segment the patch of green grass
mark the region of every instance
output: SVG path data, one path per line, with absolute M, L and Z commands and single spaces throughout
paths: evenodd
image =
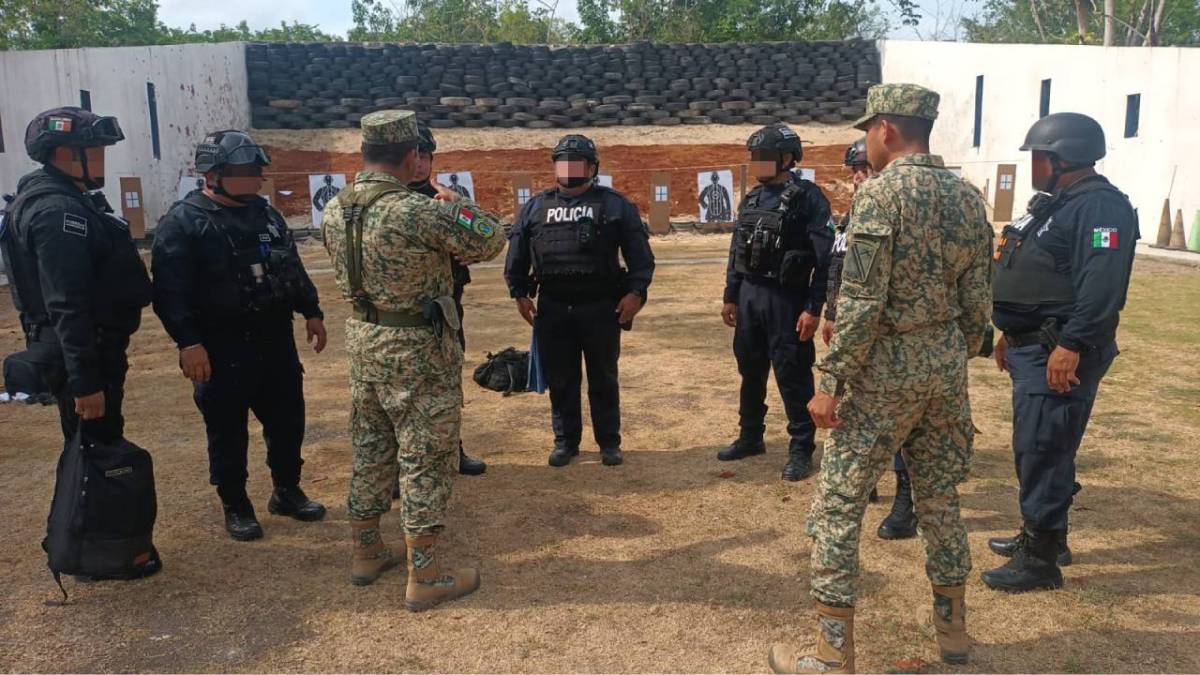
M 1075 657 L 1070 657 L 1065 660 L 1060 668 L 1060 671 L 1066 673 L 1082 673 L 1086 671 L 1080 661 Z

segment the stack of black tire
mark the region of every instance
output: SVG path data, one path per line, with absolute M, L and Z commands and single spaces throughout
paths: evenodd
M 578 47 L 519 46 L 508 43 L 490 45 L 253 43 L 246 46 L 249 92 L 254 128 L 347 128 L 357 126 L 363 114 L 382 109 L 413 109 L 434 128 L 521 127 L 532 128 L 700 124 L 843 123 L 863 114 L 866 90 L 880 80 L 879 57 L 873 41 L 803 43 L 640 44 Z

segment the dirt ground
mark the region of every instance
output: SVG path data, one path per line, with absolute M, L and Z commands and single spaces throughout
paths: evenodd
M 815 627 L 807 594 L 810 545 L 802 530 L 815 482 L 780 482 L 786 443 L 778 395 L 771 390 L 767 455 L 731 465 L 718 463 L 713 455 L 736 434 L 737 377 L 728 332 L 718 318 L 723 271 L 715 264 L 666 264 L 670 260 L 719 258 L 727 245 L 723 237 L 677 236 L 654 242 L 661 262 L 649 304 L 624 342 L 622 373 L 626 464 L 603 468 L 594 445 L 585 441 L 581 460 L 562 470 L 545 465 L 551 443 L 548 400 L 532 393 L 506 399 L 473 385 L 469 374 L 486 353 L 530 340 L 493 266 L 478 268 L 466 295 L 468 352 L 464 372 L 466 448 L 491 464 L 486 477 L 459 479 L 442 551 L 445 562 L 479 564 L 484 586 L 470 598 L 417 616 L 402 609 L 405 573 L 392 571 L 368 589 L 349 585 L 347 389 L 342 327 L 347 305 L 337 300 L 323 251 L 314 247 L 306 255 L 325 300 L 332 345 L 322 356 L 302 349 L 307 375 L 308 425 L 304 487 L 331 508 L 324 523 L 304 524 L 265 514 L 269 485 L 261 439 L 253 438 L 250 488 L 267 533 L 263 541 L 237 544 L 223 534 L 218 502 L 207 481 L 203 428 L 169 342 L 151 313 L 133 343 L 126 410 L 128 435 L 155 455 L 160 510 L 156 538 L 166 569 L 147 581 L 67 586 L 74 601 L 64 608 L 43 604 L 59 597 L 39 550 L 60 442 L 52 409 L 0 405 L 0 511 L 8 515 L 0 561 L 0 670 L 52 672 L 138 671 L 763 672 L 772 641 L 808 641 Z M 975 566 L 968 585 L 969 629 L 976 642 L 967 672 L 1200 672 L 1200 501 L 1195 488 L 1200 469 L 1200 363 L 1195 358 L 1200 311 L 1200 271 L 1139 260 L 1120 337 L 1123 353 L 1104 383 L 1079 460 L 1081 492 L 1071 518 L 1075 558 L 1063 590 L 1009 597 L 986 590 L 977 575 L 1001 562 L 986 549 L 986 538 L 1013 532 L 1019 520 L 1010 449 L 1009 386 L 989 360 L 972 365 L 972 399 L 979 430 L 973 472 L 961 489 Z M 858 667 L 862 672 L 949 672 L 920 626 L 930 602 L 920 541 L 882 542 L 873 533 L 893 494 L 892 478 L 879 484 L 885 500 L 869 509 L 862 544 L 862 589 L 857 618 Z M 0 302 L 0 352 L 16 350 L 20 339 L 11 307 Z M 385 518 L 385 537 L 400 538 L 398 522 Z
M 664 172 L 670 175 L 671 216 L 693 221 L 698 219 L 697 192 L 697 173 L 732 168 L 735 204 L 742 191 L 741 168 L 748 162 L 744 138 L 737 143 L 717 144 L 659 145 L 629 144 L 628 136 L 617 145 L 599 145 L 601 171 L 613 176 L 613 186 L 637 204 L 644 219 L 648 219 L 654 173 Z M 517 209 L 514 197 L 513 177 L 520 174 L 529 175 L 536 192 L 553 186 L 554 179 L 549 150 L 557 140 L 557 136 L 536 149 L 442 150 L 441 144 L 435 159 L 434 172 L 471 172 L 474 180 L 476 202 L 504 217 L 513 218 Z M 308 216 L 311 212 L 308 175 L 315 173 L 343 173 L 349 181 L 362 166 L 359 151 L 301 149 L 272 145 L 264 139 L 273 161 L 266 175 L 275 182 L 276 205 L 286 216 Z M 846 145 L 806 146 L 802 167 L 814 169 L 816 181 L 829 198 L 836 213 L 845 212 L 851 196 L 849 174 L 842 164 Z

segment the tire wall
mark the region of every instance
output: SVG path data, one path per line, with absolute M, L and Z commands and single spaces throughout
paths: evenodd
M 863 114 L 867 89 L 880 80 L 879 53 L 873 41 L 804 43 L 658 44 L 570 47 L 495 45 L 249 43 L 245 48 L 253 127 L 263 129 L 349 128 L 357 126 L 363 114 L 382 109 L 412 109 L 434 128 L 489 127 L 565 128 L 648 125 L 810 123 L 842 124 Z

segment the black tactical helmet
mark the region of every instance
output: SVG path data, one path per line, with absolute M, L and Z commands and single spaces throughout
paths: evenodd
M 803 152 L 799 136 L 789 126 L 780 123 L 765 126 L 750 136 L 747 142 L 747 150 L 751 152 L 760 151 L 770 151 L 780 154 L 791 153 L 795 161 L 799 162 L 802 158 Z
M 1069 165 L 1089 165 L 1106 156 L 1106 145 L 1103 129 L 1095 119 L 1079 113 L 1054 113 L 1046 116 L 1034 123 L 1027 133 L 1025 141 L 1019 150 L 1026 151 L 1036 150 L 1054 154 L 1063 162 Z
M 54 148 L 63 146 L 80 148 L 113 145 L 125 138 L 116 117 L 97 115 L 90 111 L 76 107 L 68 106 L 48 110 L 37 115 L 28 125 L 25 136 L 25 147 L 30 158 L 39 163 L 45 163 Z
M 422 153 L 433 154 L 437 148 L 437 143 L 430 128 L 424 122 L 417 122 L 417 128 L 419 137 L 418 144 L 418 151 Z
M 598 155 L 595 143 L 585 136 L 577 134 L 570 134 L 561 138 L 552 151 L 552 159 L 557 159 L 563 155 L 574 155 L 583 157 L 594 163 L 598 163 Z
M 847 149 L 845 154 L 844 165 L 848 167 L 862 166 L 868 164 L 866 144 L 866 139 L 862 138 L 851 144 Z
M 246 165 L 269 166 L 270 160 L 265 150 L 254 142 L 247 133 L 237 130 L 225 130 L 210 134 L 197 146 L 195 154 L 195 167 L 197 172 L 202 173 L 228 165 Z

